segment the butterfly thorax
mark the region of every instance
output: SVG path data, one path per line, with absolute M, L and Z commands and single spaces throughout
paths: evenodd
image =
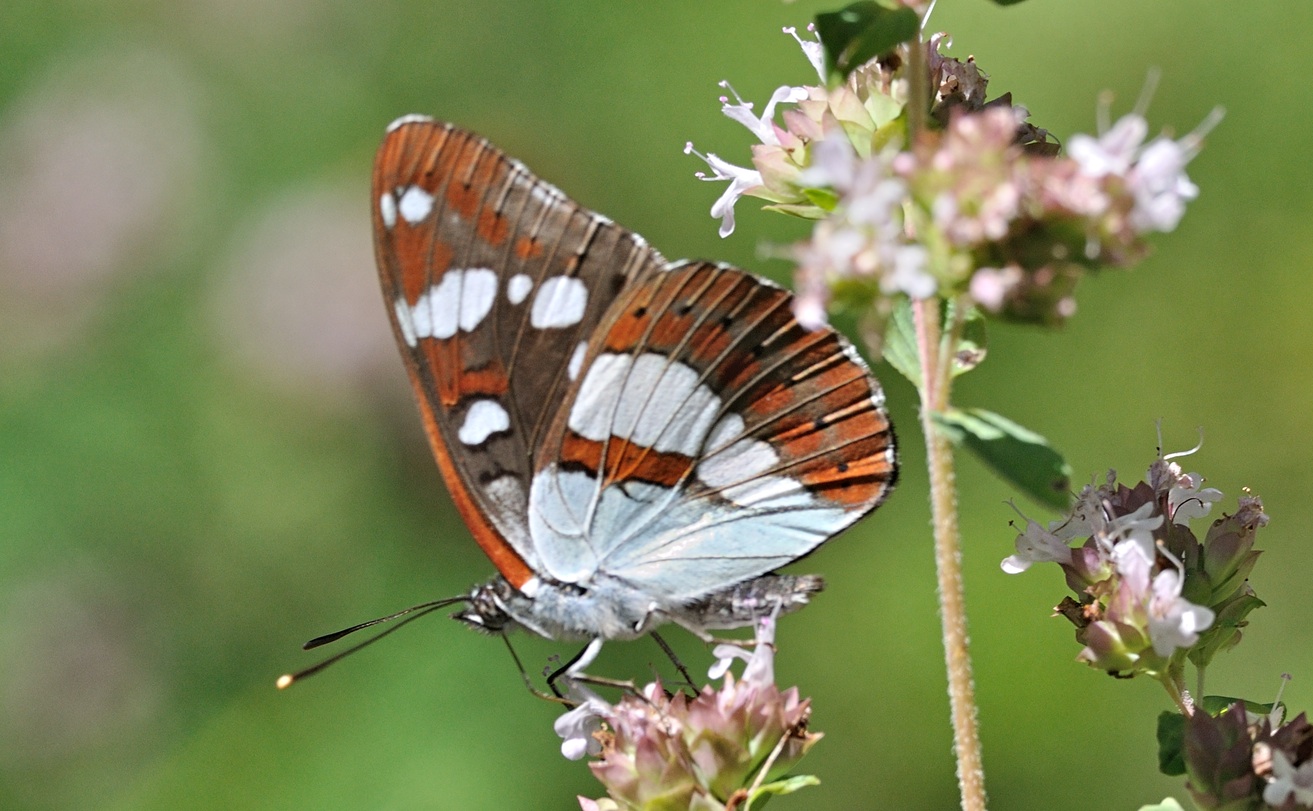
M 616 578 L 600 574 L 589 580 L 587 585 L 560 582 L 537 576 L 518 590 L 500 576 L 472 590 L 467 607 L 455 617 L 481 630 L 503 632 L 519 626 L 546 638 L 563 641 L 632 639 L 667 621 L 666 612 L 648 596 Z
M 598 576 L 585 586 L 536 578 L 521 591 L 500 576 L 472 590 L 467 607 L 454 617 L 478 629 L 499 634 L 519 626 L 546 638 L 558 640 L 623 640 L 636 638 L 664 623 L 675 623 L 705 638 L 709 631 L 749 626 L 762 616 L 790 612 L 808 603 L 811 596 L 824 588 L 822 578 L 812 575 L 784 575 L 768 574 L 739 583 L 685 604 L 662 605 L 652 600 L 650 596 L 614 577 Z

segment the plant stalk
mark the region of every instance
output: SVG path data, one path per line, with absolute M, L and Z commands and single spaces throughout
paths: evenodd
M 963 325 L 963 308 L 954 305 L 947 335 L 942 334 L 940 298 L 913 301 L 922 376 L 920 390 L 922 428 L 926 443 L 940 611 L 962 811 L 986 811 L 986 799 L 982 758 L 967 631 L 953 453 L 950 441 L 935 425 L 934 415 L 949 410 L 954 356 Z M 910 80 L 908 118 L 910 147 L 915 145 L 926 129 L 932 100 L 926 46 L 919 34 L 910 42 L 908 71 Z
M 935 423 L 933 415 L 947 411 L 950 401 L 953 353 L 961 334 L 961 315 L 954 315 L 947 334 L 941 334 L 940 299 L 931 299 L 913 302 L 922 377 L 920 391 L 922 428 L 926 442 L 939 599 L 961 803 L 963 811 L 985 811 L 986 801 L 980 739 L 968 641 L 953 456 L 951 443 Z

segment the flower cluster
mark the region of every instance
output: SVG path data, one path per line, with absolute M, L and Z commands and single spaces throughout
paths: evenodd
M 752 168 L 736 166 L 713 154 L 698 154 L 713 171 L 698 177 L 731 183 L 712 208 L 724 237 L 734 230 L 733 204 L 744 195 L 767 200 L 769 209 L 820 220 L 811 239 L 797 248 L 800 320 L 811 325 L 823 320 L 831 297 L 863 305 L 899 294 L 918 299 L 965 295 L 988 312 L 1013 321 L 1058 324 L 1074 312 L 1073 287 L 1086 270 L 1103 266 L 1128 266 L 1146 253 L 1145 234 L 1174 229 L 1197 190 L 1184 173 L 1208 125 L 1178 141 L 1162 135 L 1146 143 L 1148 126 L 1141 114 L 1129 114 L 1098 137 L 1075 135 L 1064 158 L 1046 131 L 1027 123 L 1028 110 L 1012 103 L 1010 94 L 986 101 L 988 78 L 970 58 L 964 62 L 944 55 L 945 34 L 933 35 L 926 44 L 930 127 L 908 139 L 909 63 L 906 45 L 855 70 L 841 84 L 827 84 L 820 41 L 795 36 L 818 73 L 819 85 L 778 87 L 760 115 L 723 81 L 735 98 L 722 97 L 722 111 L 753 132 Z
M 1215 654 L 1236 644 L 1248 613 L 1261 604 L 1247 582 L 1259 554 L 1253 547 L 1256 531 L 1268 522 L 1259 498 L 1245 494 L 1235 513 L 1214 521 L 1201 544 L 1188 526 L 1191 519 L 1205 516 L 1222 495 L 1217 489 L 1204 487 L 1202 475 L 1183 472 L 1170 456 L 1160 456 L 1150 468 L 1146 480 L 1128 488 L 1110 471 L 1105 484 L 1085 486 L 1070 516 L 1045 527 L 1030 519 L 1016 541 L 1017 553 L 1003 560 L 1002 569 L 1019 574 L 1037 562 L 1057 562 L 1076 597 L 1066 597 L 1055 610 L 1075 624 L 1077 640 L 1085 646 L 1078 659 L 1119 677 L 1145 673 L 1162 679 L 1175 678 L 1186 657 L 1198 667 L 1206 667 Z M 1070 543 L 1085 538 L 1078 547 Z
M 1182 751 L 1188 789 L 1200 809 L 1238 811 L 1313 809 L 1313 729 L 1303 712 L 1288 723 L 1281 724 L 1282 709 L 1279 705 L 1269 714 L 1247 713 L 1245 702 L 1237 702 L 1216 716 L 1199 710 L 1186 719 Z
M 764 795 L 786 793 L 816 782 L 812 777 L 782 778 L 822 735 L 806 731 L 811 705 L 799 696 L 796 687 L 782 691 L 773 683 L 774 619 L 762 619 L 753 651 L 723 644 L 715 650 L 720 660 L 711 677 L 726 676 L 719 691 L 708 686 L 692 697 L 683 693 L 669 694 L 655 682 L 611 705 L 575 682 L 571 693 L 581 703 L 556 722 L 564 755 L 580 758 L 586 752 L 600 758 L 589 765 L 610 796 L 600 799 L 579 798 L 583 811 L 633 811 L 674 808 L 713 811 L 745 807 Z M 742 679 L 728 673 L 729 662 L 736 658 L 747 660 Z

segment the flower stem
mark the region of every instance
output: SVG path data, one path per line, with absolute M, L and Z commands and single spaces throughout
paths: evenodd
M 1185 717 L 1193 714 L 1193 706 L 1187 695 L 1182 688 L 1178 680 L 1170 674 L 1165 674 L 1160 680 L 1166 690 L 1174 703 Z
M 953 454 L 949 439 L 935 424 L 934 415 L 949 410 L 954 354 L 962 331 L 964 307 L 954 305 L 947 335 L 942 334 L 940 298 L 913 301 L 921 375 L 920 395 L 922 428 L 926 443 L 940 609 L 962 811 L 985 811 L 986 803 L 982 757 L 967 632 Z M 908 72 L 910 81 L 908 111 L 909 141 L 913 146 L 927 127 L 930 101 L 928 57 L 919 33 L 910 43 Z
M 957 314 L 950 321 L 948 335 L 942 334 L 939 299 L 929 299 L 913 302 L 922 376 L 920 390 L 922 427 L 926 442 L 940 608 L 961 803 L 964 811 L 984 811 L 986 804 L 981 750 L 967 633 L 953 456 L 950 441 L 935 424 L 934 414 L 948 410 L 951 384 L 953 350 L 960 336 L 962 320 Z

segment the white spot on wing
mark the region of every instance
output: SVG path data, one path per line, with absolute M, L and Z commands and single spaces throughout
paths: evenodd
M 557 328 L 570 326 L 581 322 L 586 307 L 588 291 L 583 281 L 577 278 L 565 276 L 555 276 L 544 281 L 535 295 L 530 316 L 531 325 L 536 328 Z
M 485 493 L 504 514 L 522 516 L 527 508 L 527 495 L 522 481 L 514 475 L 505 475 L 494 479 L 485 485 Z
M 523 302 L 531 291 L 533 286 L 532 278 L 525 274 L 516 274 L 508 281 L 507 288 L 507 297 L 511 304 L 517 305 Z
M 569 428 L 585 438 L 597 441 L 605 441 L 611 434 L 611 418 L 616 409 L 625 377 L 631 364 L 629 356 L 606 353 L 595 358 L 578 391 L 568 419 Z
M 465 269 L 463 286 L 461 292 L 460 316 L 459 327 L 466 332 L 474 330 L 489 313 L 495 301 L 497 290 L 497 274 L 489 268 Z
M 769 444 L 754 439 L 740 439 L 701 462 L 697 469 L 698 477 L 710 487 L 717 488 L 725 487 L 762 474 L 774 467 L 779 461 L 778 455 Z
M 418 338 L 430 337 L 445 339 L 452 337 L 459 330 L 470 331 L 476 328 L 489 313 L 495 300 L 497 288 L 497 274 L 488 268 L 449 269 L 438 284 L 433 286 L 420 297 L 413 309 L 414 335 Z
M 431 211 L 433 207 L 434 197 L 421 187 L 413 185 L 406 189 L 399 200 L 398 209 L 403 219 L 411 225 L 415 225 L 423 221 Z
M 472 446 L 482 444 L 490 435 L 510 429 L 509 415 L 499 403 L 493 400 L 477 400 L 468 407 L 463 423 L 458 432 L 458 437 L 463 444 Z
M 808 503 L 812 500 L 799 481 L 785 476 L 765 475 L 780 462 L 777 452 L 768 443 L 749 438 L 733 439 L 742 434 L 744 425 L 741 418 L 731 414 L 716 424 L 708 444 L 712 451 L 697 467 L 697 478 L 709 487 L 719 491 L 721 496 L 741 506 L 772 507 L 794 506 Z
M 700 383 L 698 371 L 658 353 L 645 353 L 632 360 L 629 356 L 606 353 L 594 359 L 583 381 L 569 415 L 568 426 L 583 437 L 601 442 L 613 436 L 663 452 L 677 452 L 692 457 L 699 453 L 722 402 L 706 385 Z
M 580 370 L 587 351 L 587 341 L 580 341 L 575 348 L 569 361 L 567 369 L 568 378 L 572 381 L 576 379 Z
M 805 506 L 811 504 L 813 499 L 800 482 L 791 478 L 782 476 L 763 476 L 721 490 L 720 495 L 741 506 L 774 509 Z
M 386 133 L 391 133 L 402 126 L 409 123 L 428 123 L 434 121 L 431 117 L 420 114 L 406 114 L 396 119 L 389 124 L 386 129 Z
M 706 446 L 709 454 L 720 450 L 738 438 L 743 432 L 745 427 L 744 422 L 738 414 L 730 413 L 717 422 L 710 434 Z
M 417 347 L 417 338 L 411 310 L 403 297 L 396 300 L 394 308 L 401 333 L 407 345 L 412 348 Z
M 397 215 L 397 203 L 394 195 L 390 192 L 385 192 L 380 196 L 379 203 L 379 208 L 380 214 L 386 228 L 390 229 L 395 226 Z

